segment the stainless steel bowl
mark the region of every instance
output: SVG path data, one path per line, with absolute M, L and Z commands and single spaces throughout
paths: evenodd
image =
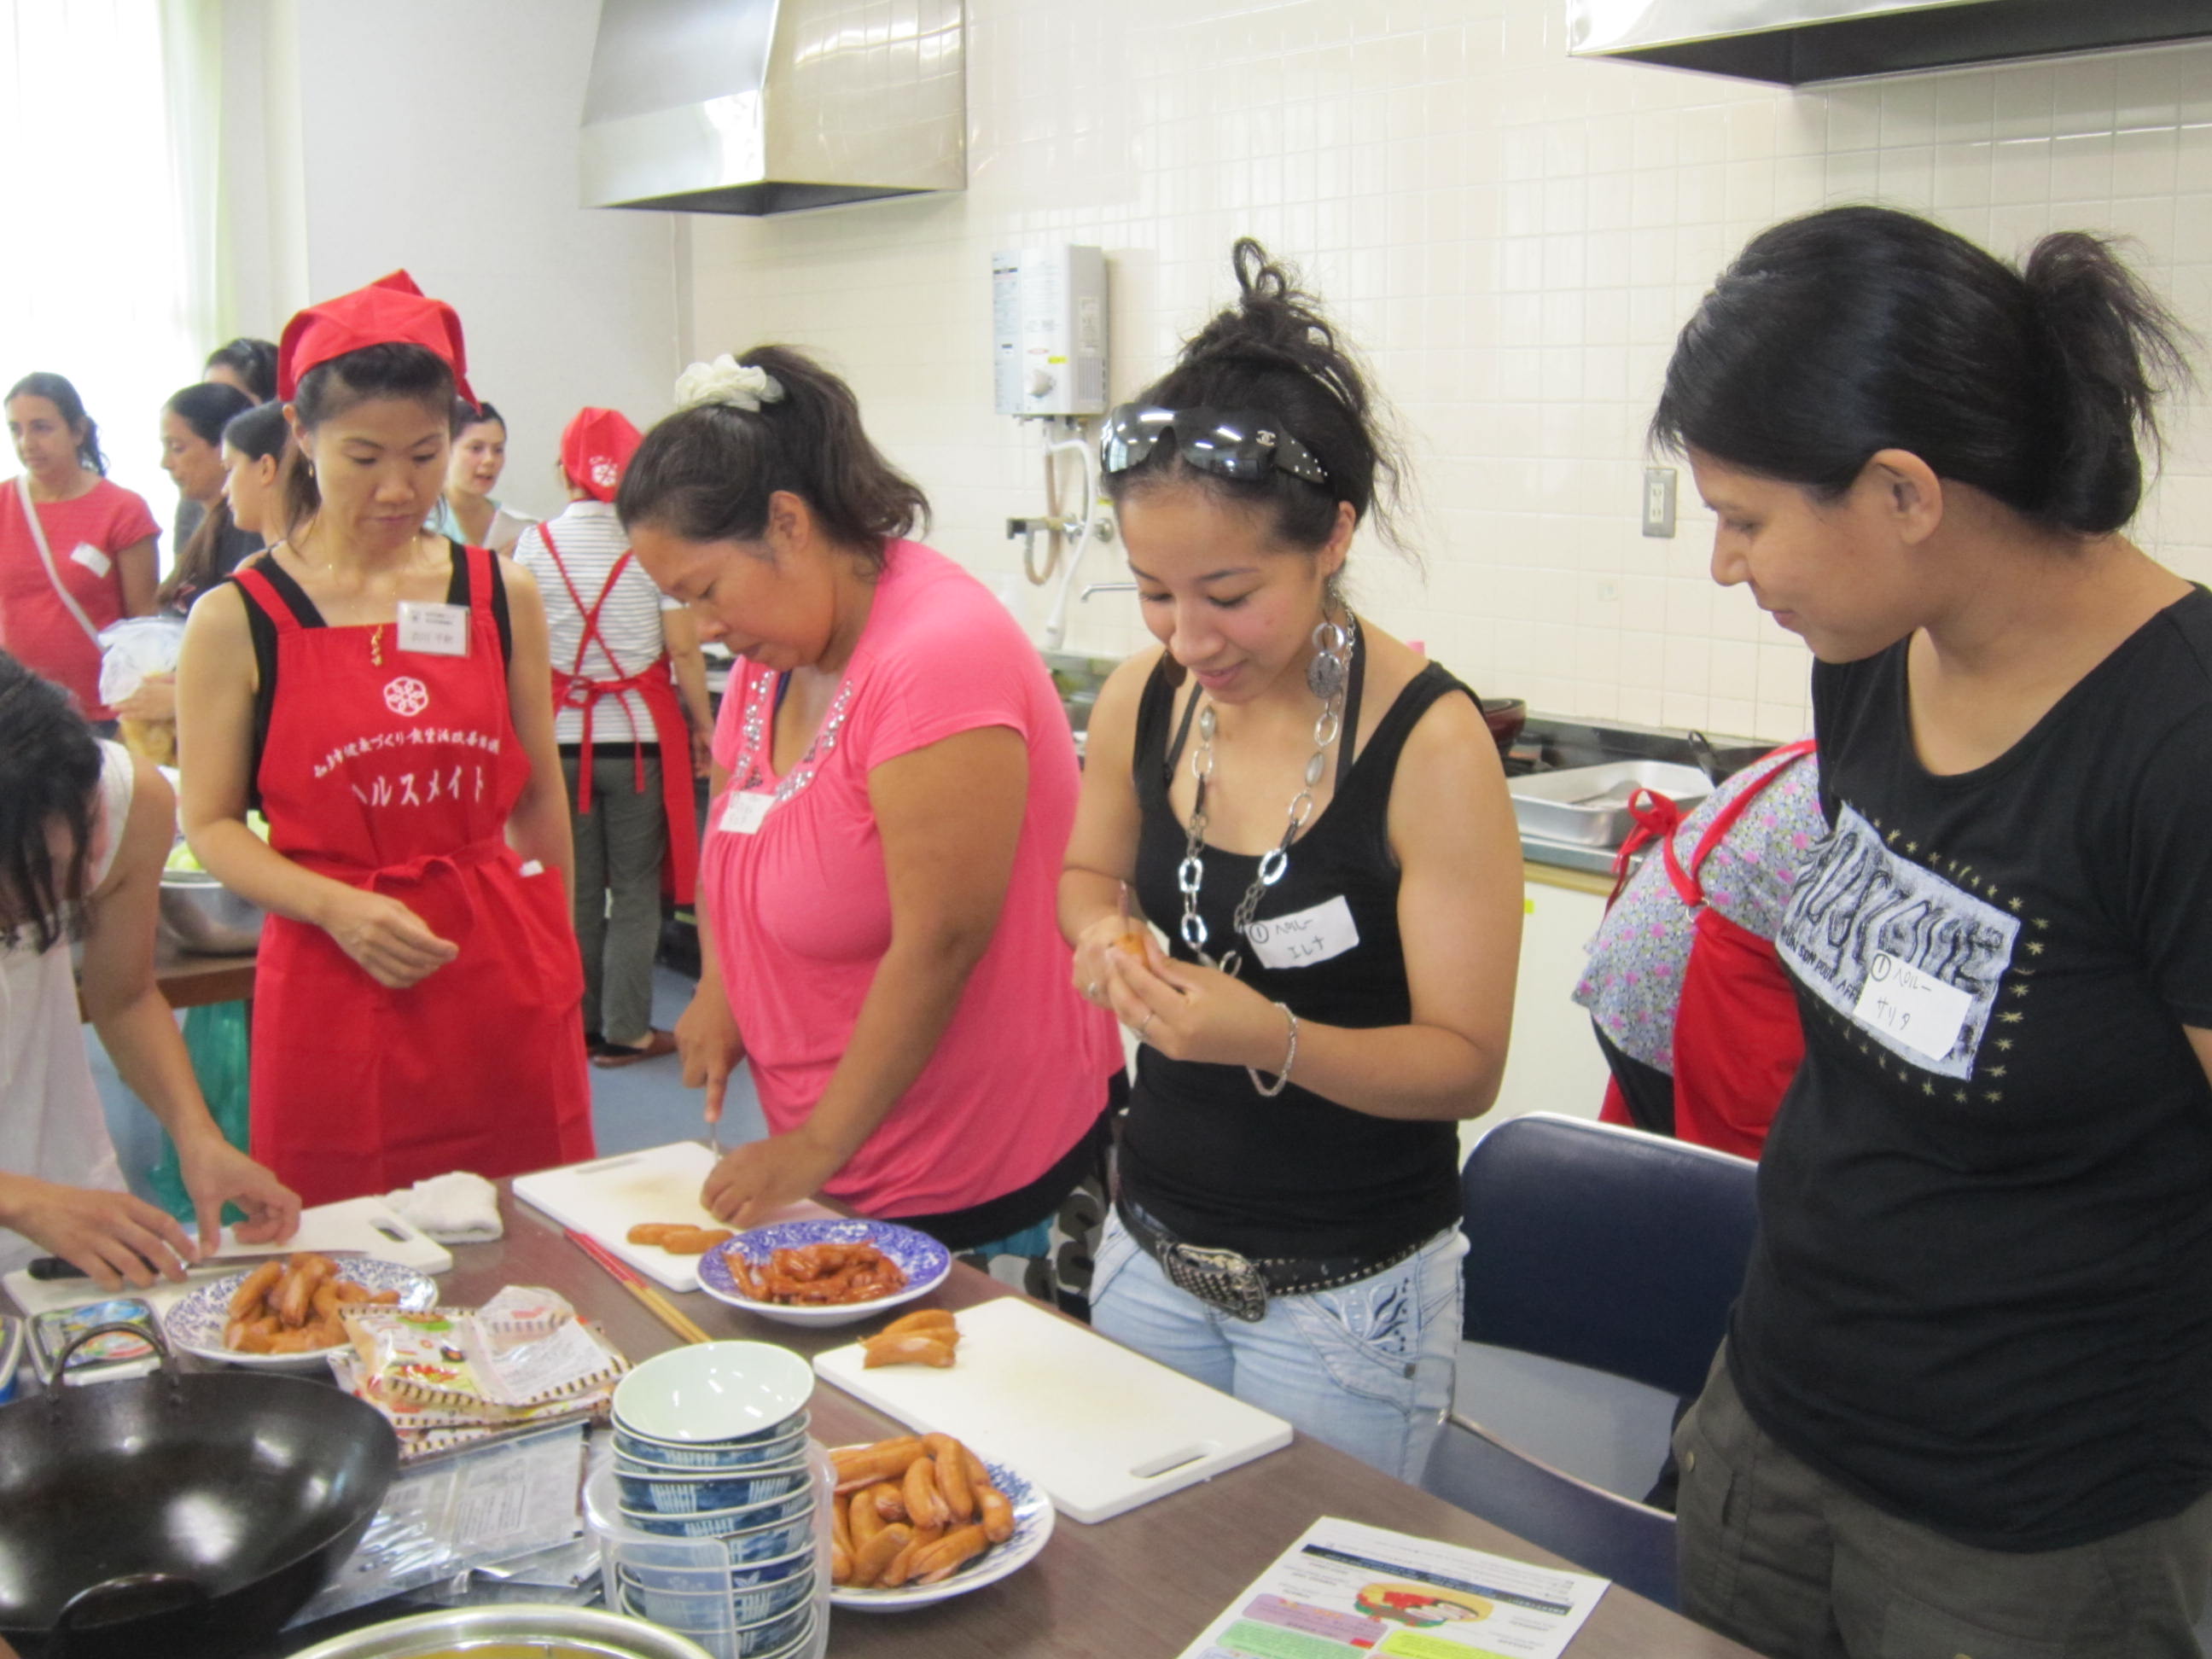
M 707 1650 L 672 1631 L 595 1608 L 517 1603 L 472 1608 L 434 1611 L 349 1632 L 301 1652 L 294 1659 L 401 1659 L 496 1643 L 566 1643 L 606 1659 L 713 1659 Z
M 257 949 L 265 913 L 258 906 L 232 892 L 210 874 L 176 871 L 163 876 L 160 896 L 160 917 L 165 934 L 185 952 L 215 955 L 249 954 Z

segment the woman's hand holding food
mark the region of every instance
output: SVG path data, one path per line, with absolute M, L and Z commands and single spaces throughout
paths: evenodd
M 727 1079 L 746 1054 L 742 1036 L 719 979 L 704 976 L 674 1029 L 685 1087 L 704 1089 L 704 1118 L 710 1124 L 719 1121 L 722 1114 Z
M 1272 1073 L 1283 1062 L 1287 1028 L 1282 1012 L 1257 991 L 1218 970 L 1167 957 L 1147 936 L 1142 956 L 1117 948 L 1108 955 L 1106 991 L 1114 1013 L 1139 1039 L 1172 1060 L 1219 1064 L 1243 1064 Z
M 383 987 L 403 990 L 417 983 L 458 957 L 459 946 L 439 937 L 403 902 L 384 895 L 349 887 L 325 904 L 320 924 L 343 951 Z
M 137 690 L 114 707 L 114 712 L 120 719 L 149 722 L 174 722 L 177 703 L 174 674 L 159 674 L 144 677 Z
M 1126 915 L 1108 913 L 1085 926 L 1077 937 L 1073 954 L 1073 979 L 1076 988 L 1087 1000 L 1102 1006 L 1109 1006 L 1108 990 L 1111 960 L 1116 956 L 1141 956 L 1146 952 L 1147 935 L 1142 924 Z
M 125 1281 L 142 1290 L 152 1286 L 158 1276 L 183 1280 L 185 1263 L 196 1259 L 197 1252 L 181 1226 L 172 1217 L 128 1193 L 71 1187 L 26 1176 L 0 1176 L 0 1221 L 77 1267 L 110 1293 L 120 1290 Z
M 211 1253 L 220 1247 L 220 1219 L 226 1204 L 236 1203 L 247 1218 L 234 1229 L 239 1243 L 255 1244 L 286 1242 L 298 1229 L 301 1203 L 298 1194 L 283 1184 L 271 1171 L 229 1143 L 210 1124 L 209 1133 L 179 1146 L 179 1160 L 184 1183 L 194 1206 L 202 1253 Z
M 701 1202 L 717 1218 L 741 1231 L 761 1223 L 775 1212 L 813 1194 L 845 1164 L 849 1154 L 819 1142 L 805 1127 L 740 1146 L 726 1154 L 705 1182 Z

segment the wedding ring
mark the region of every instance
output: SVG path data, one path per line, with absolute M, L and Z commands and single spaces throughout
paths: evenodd
M 1090 982 L 1085 990 L 1086 999 L 1095 1003 L 1098 1001 L 1101 987 L 1099 981 L 1094 981 Z
M 1144 1019 L 1136 1029 L 1133 1035 L 1140 1042 L 1144 1040 L 1150 1026 L 1156 1017 L 1156 1011 L 1148 1011 Z

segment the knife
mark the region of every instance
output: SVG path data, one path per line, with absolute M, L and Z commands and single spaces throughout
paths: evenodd
M 216 1269 L 228 1269 L 273 1261 L 284 1261 L 292 1254 L 318 1254 L 334 1260 L 366 1257 L 369 1252 L 357 1249 L 333 1249 L 307 1251 L 289 1249 L 209 1255 L 185 1265 L 188 1273 Z M 33 1259 L 27 1266 L 27 1275 L 33 1280 L 48 1281 L 88 1278 L 85 1271 L 60 1257 L 46 1256 Z

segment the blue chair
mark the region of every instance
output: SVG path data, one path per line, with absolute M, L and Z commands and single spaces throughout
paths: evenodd
M 1502 1121 L 1475 1146 L 1462 1172 L 1463 1226 L 1471 1243 L 1465 1267 L 1464 1338 L 1594 1369 L 1688 1399 L 1700 1391 L 1742 1281 L 1756 1226 L 1755 1165 L 1740 1158 L 1629 1129 L 1547 1113 Z M 1594 1486 L 1516 1450 L 1455 1411 L 1440 1437 L 1424 1481 L 1425 1489 L 1662 1604 L 1676 1604 L 1673 1516 Z

